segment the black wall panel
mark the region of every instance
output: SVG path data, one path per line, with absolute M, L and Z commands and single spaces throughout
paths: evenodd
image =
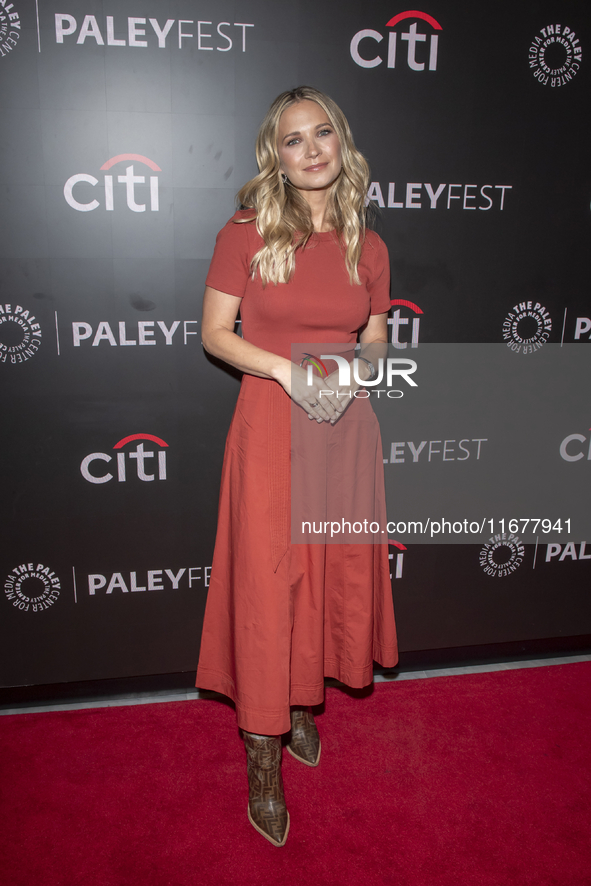
M 233 212 L 235 192 L 255 172 L 254 141 L 261 118 L 276 93 L 303 82 L 331 93 L 345 111 L 373 170 L 371 196 L 382 205 L 378 227 L 390 250 L 392 269 L 392 335 L 410 346 L 414 319 L 417 342 L 503 342 L 506 319 L 520 303 L 533 303 L 520 324 L 521 337 L 588 344 L 591 332 L 587 266 L 591 193 L 588 128 L 590 12 L 584 0 L 470 3 L 465 0 L 437 0 L 411 12 L 389 1 L 298 0 L 286 5 L 268 0 L 16 0 L 0 4 L 0 373 L 2 377 L 2 517 L 0 565 L 0 682 L 3 687 L 193 670 L 211 563 L 223 445 L 238 388 L 238 376 L 206 357 L 200 347 L 199 322 L 204 281 L 217 232 Z M 498 569 L 484 570 L 481 545 L 392 547 L 393 589 L 403 652 L 591 633 L 588 593 L 591 541 L 549 546 L 541 540 L 509 568 L 511 547 L 498 552 Z M 591 459 L 576 462 L 583 495 L 589 491 Z M 580 435 L 589 437 L 589 404 L 581 403 Z

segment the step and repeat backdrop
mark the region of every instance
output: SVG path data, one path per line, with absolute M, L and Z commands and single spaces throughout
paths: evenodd
M 2 523 L 0 569 L 0 684 L 10 686 L 194 670 L 210 573 L 224 442 L 240 382 L 237 374 L 205 355 L 200 344 L 201 300 L 216 233 L 233 213 L 237 189 L 255 173 L 255 133 L 270 102 L 280 91 L 305 83 L 319 87 L 341 104 L 373 172 L 369 195 L 379 207 L 378 230 L 389 247 L 392 271 L 391 342 L 410 356 L 429 342 L 501 342 L 526 361 L 547 343 L 589 344 L 591 311 L 587 277 L 591 187 L 588 115 L 591 17 L 587 1 L 434 0 L 412 11 L 397 0 L 293 0 L 289 5 L 267 0 L 0 0 L 1 163 L 0 168 L 0 374 L 2 378 Z M 392 584 L 402 652 L 591 634 L 591 538 L 527 544 L 509 529 L 479 544 L 451 546 L 391 542 Z M 449 470 L 450 452 L 458 475 L 477 458 L 485 471 L 487 450 L 468 441 L 479 436 L 467 427 L 426 429 L 430 441 L 398 441 L 395 457 L 410 460 L 416 473 Z M 531 421 L 535 433 L 548 433 L 557 460 L 578 475 L 582 497 L 590 494 L 591 462 L 589 399 L 582 397 L 574 426 L 564 429 Z M 528 403 L 517 385 L 509 395 L 521 401 L 520 422 L 529 424 Z M 541 486 L 553 475 L 551 462 L 539 470 Z M 529 513 L 526 500 L 516 518 L 552 516 Z M 499 434 L 511 431 L 499 414 Z M 437 446 L 445 435 L 456 445 Z

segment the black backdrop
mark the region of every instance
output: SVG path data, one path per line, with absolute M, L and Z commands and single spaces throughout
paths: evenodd
M 587 2 L 474 2 L 437 0 L 413 12 L 391 2 L 237 0 L 233 2 L 186 0 L 9 0 L 0 4 L 1 149 L 0 314 L 3 450 L 0 629 L 3 687 L 194 670 L 211 563 L 223 445 L 238 387 L 237 377 L 204 356 L 199 337 L 200 298 L 217 231 L 233 212 L 235 192 L 255 171 L 253 144 L 260 120 L 274 95 L 301 82 L 318 86 L 341 104 L 372 167 L 372 196 L 382 207 L 378 228 L 389 247 L 392 267 L 392 336 L 396 342 L 501 342 L 523 350 L 522 340 L 588 343 L 591 325 L 585 261 L 590 221 L 588 94 L 589 8 Z M 509 568 L 511 548 L 501 545 L 488 572 L 479 545 L 392 547 L 393 589 L 402 652 L 591 634 L 588 588 L 591 542 L 548 546 L 542 539 Z M 571 463 L 588 495 L 591 459 Z M 589 405 L 581 402 L 579 437 L 589 440 Z M 512 331 L 506 322 L 521 306 L 523 315 Z

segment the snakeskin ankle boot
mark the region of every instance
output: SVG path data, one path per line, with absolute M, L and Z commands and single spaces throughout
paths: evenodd
M 291 737 L 287 747 L 288 752 L 296 759 L 309 766 L 315 767 L 319 763 L 321 748 L 320 737 L 311 710 L 307 709 L 292 709 L 291 714 Z
M 244 731 L 244 740 L 247 756 L 247 771 L 249 787 L 248 818 L 255 829 L 275 846 L 283 846 L 287 839 L 290 823 L 289 814 L 286 808 L 281 769 L 281 740 L 279 736 L 256 736 Z

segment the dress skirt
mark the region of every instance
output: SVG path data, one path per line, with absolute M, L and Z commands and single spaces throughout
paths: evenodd
M 250 732 L 275 735 L 290 730 L 290 705 L 316 705 L 324 700 L 324 677 L 333 677 L 352 687 L 361 688 L 372 681 L 374 659 L 386 667 L 393 667 L 398 659 L 387 544 L 291 543 L 291 500 L 292 402 L 279 383 L 245 374 L 228 436 L 223 466 L 216 541 L 195 685 L 222 693 L 235 701 L 239 727 Z M 363 467 L 374 472 L 378 498 L 383 495 L 383 466 L 379 429 L 375 423 L 368 459 L 366 438 Z M 335 431 L 330 425 L 313 423 L 320 438 Z M 294 407 L 296 420 L 312 425 L 299 407 Z M 347 418 L 348 409 L 335 428 Z M 362 405 L 354 402 L 350 410 Z

